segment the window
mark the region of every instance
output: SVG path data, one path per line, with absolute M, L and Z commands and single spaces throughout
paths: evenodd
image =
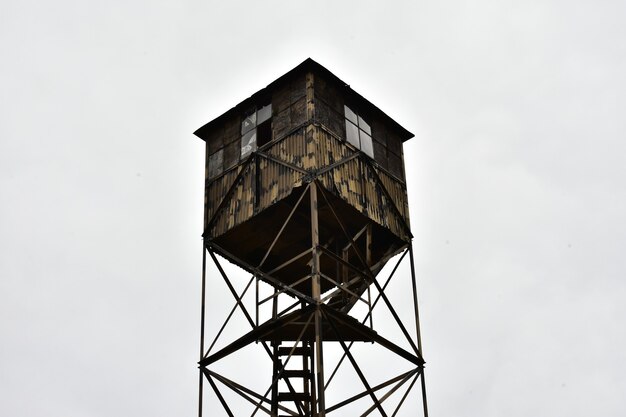
M 346 129 L 346 140 L 354 146 L 359 149 L 372 158 L 374 158 L 374 152 L 371 134 L 371 128 L 367 122 L 362 117 L 358 115 L 347 106 L 344 106 L 346 121 L 345 119 Z
M 262 146 L 271 141 L 272 132 L 271 129 L 271 118 L 272 112 L 271 103 L 260 108 L 245 115 L 241 124 L 241 157 L 244 158 L 259 147 Z
M 207 139 L 207 145 L 208 159 L 206 169 L 207 179 L 213 179 L 218 177 L 228 170 L 235 166 L 243 159 L 260 147 L 270 142 L 272 138 L 272 128 L 271 123 L 272 107 L 269 103 L 245 114 L 241 122 L 240 130 L 236 129 L 240 121 L 236 116 L 228 119 L 225 124 L 215 128 L 211 138 Z

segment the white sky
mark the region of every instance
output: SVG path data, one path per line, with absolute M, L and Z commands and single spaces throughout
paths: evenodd
M 476 1 L 472 2 L 274 1 L 257 2 L 165 1 L 56 2 L 4 0 L 0 10 L 0 416 L 50 417 L 132 415 L 187 416 L 196 414 L 204 143 L 191 132 L 311 56 L 417 136 L 405 146 L 420 295 L 429 406 L 432 416 L 622 416 L 626 386 L 626 279 L 626 186 L 626 117 L 626 4 L 618 1 Z M 210 307 L 228 312 L 229 303 Z

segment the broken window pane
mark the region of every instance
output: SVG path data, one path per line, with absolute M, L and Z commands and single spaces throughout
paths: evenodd
M 242 122 L 241 131 L 242 135 L 248 132 L 256 126 L 256 112 L 254 112 L 250 114 L 246 116 L 245 116 Z
M 366 133 L 371 136 L 371 129 L 370 127 L 361 116 L 358 116 L 358 121 L 359 121 L 358 125 L 360 129 L 361 129 Z
M 222 173 L 223 171 L 223 149 L 221 149 L 209 156 L 208 167 L 208 178 L 212 178 Z
M 271 104 L 269 104 L 265 106 L 258 110 L 257 115 L 257 124 L 260 124 L 259 125 L 265 121 L 271 118 L 272 111 Z
M 346 139 L 349 143 L 358 148 L 360 147 L 359 142 L 359 130 L 357 126 L 352 123 L 348 120 L 346 120 Z
M 257 149 L 256 136 L 256 129 L 254 129 L 242 136 L 241 143 L 241 154 L 242 158 L 248 155 Z
M 271 123 L 269 120 L 264 123 L 259 123 L 257 127 L 257 147 L 260 147 L 268 143 L 272 140 L 272 134 Z
M 346 119 L 350 120 L 352 122 L 356 125 L 358 124 L 357 116 L 349 107 L 345 106 L 344 107 L 345 115 Z

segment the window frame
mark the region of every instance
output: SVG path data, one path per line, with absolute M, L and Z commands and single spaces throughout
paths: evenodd
M 243 160 L 258 149 L 258 133 L 259 127 L 267 123 L 270 123 L 270 139 L 261 144 L 261 146 L 272 141 L 271 135 L 272 105 L 271 101 L 269 103 L 261 106 L 257 106 L 255 110 L 249 111 L 245 114 L 241 123 L 240 155 L 240 159 Z
M 346 142 L 347 142 L 354 146 L 372 159 L 374 159 L 374 148 L 370 125 L 361 114 L 358 113 L 351 109 L 348 105 L 344 104 L 344 113 L 346 133 Z M 356 138 L 354 132 L 354 128 L 356 128 Z M 362 145 L 366 141 L 366 146 Z M 358 144 L 354 143 L 358 140 Z

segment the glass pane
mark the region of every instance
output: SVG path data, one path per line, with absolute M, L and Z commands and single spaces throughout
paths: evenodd
M 223 171 L 223 149 L 220 149 L 215 153 L 209 156 L 208 167 L 208 175 L 210 179 L 222 173 Z
M 241 154 L 242 158 L 248 155 L 257 149 L 256 138 L 256 129 L 254 129 L 242 136 L 241 143 Z
M 347 120 L 346 121 L 346 139 L 349 143 L 358 148 L 360 147 L 359 144 L 359 131 L 356 125 Z
M 366 154 L 372 158 L 374 158 L 374 152 L 372 140 L 371 136 L 362 131 L 360 132 L 361 146 L 361 150 Z
M 267 120 L 271 118 L 272 112 L 271 104 L 270 104 L 266 106 L 265 106 L 258 110 L 257 115 L 257 124 L 260 124 Z
M 366 133 L 371 136 L 371 129 L 370 127 L 361 116 L 358 116 L 359 125 L 358 123 L 358 125 L 360 129 L 361 129 Z
M 241 133 L 244 134 L 248 132 L 253 128 L 256 126 L 256 112 L 253 113 L 244 117 L 244 118 L 242 122 Z
M 345 117 L 356 125 L 358 124 L 357 116 L 349 107 L 345 106 L 344 105 Z

